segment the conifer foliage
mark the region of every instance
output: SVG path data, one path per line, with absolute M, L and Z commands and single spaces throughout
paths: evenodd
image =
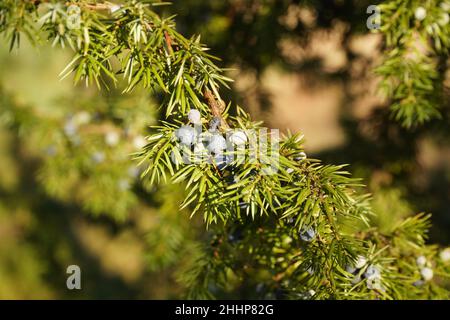
M 385 35 L 387 55 L 384 62 L 376 71 L 383 77 L 382 87 L 393 100 L 391 107 L 396 120 L 400 121 L 406 128 L 422 124 L 434 118 L 440 118 L 443 99 L 443 79 L 442 72 L 446 70 L 441 64 L 448 56 L 450 48 L 450 34 L 449 21 L 450 1 L 432 1 L 425 3 L 421 1 L 400 1 L 387 1 L 380 6 L 381 16 L 381 32 Z
M 179 274 L 180 281 L 186 286 L 189 298 L 211 298 L 244 291 L 244 297 L 292 299 L 377 299 L 448 298 L 447 283 L 450 267 L 448 250 L 425 244 L 431 216 L 422 214 L 400 220 L 388 227 L 378 224 L 374 211 L 360 181 L 351 177 L 343 165 L 328 165 L 309 157 L 303 147 L 303 136 L 299 134 L 277 135 L 261 123 L 253 121 L 243 108 L 221 98 L 231 80 L 198 36 L 187 38 L 176 31 L 174 17 L 163 18 L 157 14 L 161 1 L 127 1 L 121 2 L 4 0 L 0 5 L 0 31 L 8 38 L 11 50 L 16 50 L 24 36 L 36 44 L 47 42 L 55 47 L 70 48 L 74 56 L 60 74 L 62 78 L 73 77 L 74 82 L 97 86 L 99 90 L 123 88 L 113 109 L 105 107 L 100 100 L 90 114 L 82 111 L 63 119 L 42 119 L 36 114 L 18 113 L 14 107 L 2 111 L 3 118 L 12 119 L 9 123 L 34 132 L 35 137 L 48 134 L 45 122 L 63 121 L 61 132 L 55 132 L 58 144 L 47 147 L 47 158 L 40 172 L 40 178 L 47 192 L 63 199 L 81 200 L 89 212 L 112 215 L 119 220 L 126 219 L 125 211 L 138 200 L 129 187 L 139 173 L 145 190 L 164 192 L 172 184 L 180 185 L 172 199 L 181 198 L 179 210 L 203 218 L 206 237 L 191 247 L 194 261 Z M 437 58 L 449 54 L 449 25 L 430 21 L 448 14 L 447 1 L 429 1 L 425 16 L 410 11 L 410 2 L 419 5 L 419 1 L 395 0 L 382 5 L 382 32 L 390 49 L 377 71 L 384 79 L 383 85 L 393 101 L 392 108 L 398 121 L 407 126 L 417 125 L 439 115 L 436 88 L 440 88 L 436 66 Z M 153 122 L 144 100 L 149 89 L 160 98 L 163 117 L 144 139 L 145 126 Z M 182 239 L 170 237 L 170 230 L 159 237 L 149 236 L 151 243 L 168 242 L 167 246 L 178 246 Z M 139 163 L 138 169 L 128 167 L 123 160 L 132 152 Z M 127 97 L 142 97 L 140 104 L 131 108 Z M 117 181 L 115 190 L 105 189 L 109 179 Z M 89 144 L 81 144 L 86 150 L 79 150 L 80 139 L 91 139 Z M 73 162 L 57 157 L 58 152 L 71 157 Z M 160 261 L 161 266 L 175 258 L 168 256 Z M 116 127 L 128 127 L 127 135 L 123 135 Z M 99 144 L 107 144 L 106 150 L 100 149 Z M 89 118 L 96 111 L 97 119 Z

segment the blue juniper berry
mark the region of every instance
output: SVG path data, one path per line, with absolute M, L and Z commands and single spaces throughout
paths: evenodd
M 300 233 L 300 238 L 304 241 L 309 242 L 313 240 L 315 238 L 316 234 L 315 230 L 312 228 L 310 228 L 301 232 Z
M 191 109 L 188 113 L 188 117 L 189 121 L 193 124 L 200 124 L 201 122 L 201 115 L 199 111 L 195 109 Z
M 227 168 L 232 162 L 232 161 L 231 157 L 223 154 L 218 154 L 214 157 L 214 161 L 217 168 L 221 171 Z
M 209 123 L 209 131 L 212 132 L 217 131 L 221 123 L 221 119 L 218 117 L 213 117 Z
M 244 201 L 240 201 L 239 204 L 239 206 L 241 210 L 245 210 L 249 207 L 249 203 Z
M 216 155 L 220 154 L 224 153 L 223 152 L 227 147 L 225 138 L 221 135 L 219 134 L 215 134 L 210 138 L 208 146 L 208 150 L 212 153 L 216 154 Z
M 190 145 L 194 144 L 196 135 L 196 132 L 194 128 L 190 126 L 181 126 L 180 128 L 175 131 L 175 134 L 182 144 L 190 146 Z

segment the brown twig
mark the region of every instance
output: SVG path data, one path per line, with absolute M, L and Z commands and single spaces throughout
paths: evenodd
M 174 51 L 173 52 L 172 44 L 172 40 L 170 36 L 166 30 L 164 30 L 164 35 L 167 46 L 170 54 L 172 55 Z
M 204 92 L 204 96 L 207 102 L 208 106 L 209 106 L 214 117 L 215 117 L 219 118 L 221 122 L 221 126 L 225 128 L 229 128 L 228 124 L 222 115 L 223 112 L 225 108 L 225 103 L 221 100 L 216 99 L 216 98 L 212 92 L 208 89 L 207 88 Z

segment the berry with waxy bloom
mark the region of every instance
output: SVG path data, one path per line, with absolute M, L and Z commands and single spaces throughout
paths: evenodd
M 247 141 L 247 136 L 243 131 L 239 130 L 235 131 L 229 136 L 229 141 L 234 144 L 238 146 L 245 145 Z
M 416 260 L 416 264 L 420 267 L 424 267 L 426 265 L 427 261 L 426 257 L 422 255 L 423 256 L 419 256 Z
M 201 122 L 201 115 L 199 111 L 195 109 L 191 109 L 188 113 L 188 117 L 189 121 L 193 124 L 200 124 Z
M 346 267 L 346 271 L 349 273 L 354 274 L 357 270 L 354 266 L 350 265 L 347 265 Z
M 249 203 L 244 201 L 240 201 L 239 204 L 239 206 L 241 210 L 245 210 L 249 207 Z
M 316 233 L 314 229 L 312 228 L 310 228 L 300 233 L 300 238 L 304 241 L 308 242 L 312 241 L 316 237 Z
M 414 13 L 416 19 L 420 21 L 424 20 L 427 14 L 427 13 L 426 9 L 420 6 L 421 7 L 417 7 Z
M 105 159 L 105 154 L 103 152 L 99 151 L 97 152 L 95 152 L 92 156 L 92 160 L 96 163 L 98 164 L 99 163 L 103 162 Z
M 74 136 L 77 132 L 77 127 L 75 123 L 71 120 L 68 120 L 65 124 L 63 129 L 65 134 L 69 137 L 70 137 Z
M 444 262 L 450 261 L 450 248 L 447 248 L 443 250 L 440 253 L 440 259 Z
M 117 145 L 119 142 L 120 137 L 118 133 L 115 131 L 110 131 L 105 134 L 105 142 L 107 145 L 112 147 L 113 146 Z
M 84 125 L 90 122 L 92 117 L 90 113 L 86 111 L 81 111 L 77 113 L 76 113 L 73 118 L 74 123 L 75 123 L 78 125 Z
M 188 146 L 194 144 L 196 136 L 196 132 L 194 128 L 190 126 L 183 126 L 178 129 L 175 132 L 176 137 L 178 138 L 181 143 Z
M 433 279 L 434 274 L 433 270 L 431 268 L 425 267 L 420 270 L 420 272 L 422 276 L 425 281 L 429 281 Z
M 379 269 L 378 267 L 373 265 L 369 265 L 364 274 L 364 277 L 368 279 L 370 279 L 381 278 L 381 274 Z
M 381 285 L 381 278 L 377 278 L 379 277 L 375 278 L 368 278 L 366 281 L 367 288 L 373 290 L 379 290 L 384 291 Z
M 194 145 L 194 154 L 195 160 L 193 161 L 200 162 L 201 162 L 208 158 L 209 156 L 208 150 L 202 142 L 199 142 Z
M 367 259 L 364 256 L 360 255 L 357 258 L 357 259 L 355 263 L 355 268 L 360 269 L 364 267 L 367 263 Z
M 294 158 L 295 161 L 301 161 L 305 159 L 307 158 L 305 157 L 307 157 L 305 152 L 301 151 L 303 152 L 298 153 Z
M 422 280 L 418 280 L 414 282 L 413 285 L 413 286 L 418 287 L 419 287 L 425 284 L 426 283 Z
M 214 132 L 215 130 L 216 132 L 219 127 L 221 123 L 221 119 L 218 117 L 213 117 L 211 121 L 209 123 L 209 131 Z
M 440 6 L 443 11 L 449 12 L 450 10 L 450 2 L 445 2 L 445 1 L 441 3 Z
M 222 135 L 218 134 L 214 134 L 210 139 L 208 146 L 208 150 L 213 153 L 216 154 L 221 154 L 227 147 L 226 141 L 224 137 Z
M 446 26 L 450 20 L 450 17 L 448 13 L 442 13 L 439 18 L 438 23 L 442 26 Z

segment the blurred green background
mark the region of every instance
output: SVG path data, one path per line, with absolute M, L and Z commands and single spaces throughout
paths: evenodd
M 8 44 L 2 40 L 0 51 L 0 299 L 58 298 L 77 299 L 99 298 L 158 299 L 183 297 L 184 285 L 179 281 L 179 274 L 189 267 L 198 252 L 197 244 L 209 238 L 200 221 L 189 219 L 189 213 L 178 211 L 180 190 L 175 186 L 148 187 L 137 178 L 136 164 L 129 155 L 138 149 L 149 125 L 155 124 L 159 117 L 158 96 L 142 91 L 121 95 L 120 87 L 109 91 L 73 86 L 70 79 L 58 80 L 58 75 L 70 58 L 70 52 L 45 46 L 36 49 L 23 41 L 19 52 L 8 53 Z M 433 212 L 430 243 L 450 244 L 450 155 L 448 110 L 444 110 L 444 119 L 414 130 L 406 130 L 390 119 L 388 104 L 377 91 L 378 80 L 371 71 L 380 61 L 383 51 L 380 37 L 366 30 L 366 9 L 370 1 L 223 0 L 219 1 L 183 0 L 163 9 L 163 14 L 177 14 L 177 29 L 186 35 L 201 34 L 203 42 L 209 45 L 213 54 L 222 58 L 221 66 L 232 68 L 229 73 L 235 80 L 232 91 L 225 93 L 226 100 L 232 100 L 249 110 L 254 119 L 263 120 L 271 127 L 305 133 L 307 154 L 330 163 L 349 163 L 352 173 L 363 180 L 370 192 L 375 192 L 373 205 L 384 225 L 415 212 Z M 66 267 L 73 264 L 80 265 L 82 272 L 82 291 L 66 289 Z M 445 84 L 449 87 L 450 77 L 448 73 Z

